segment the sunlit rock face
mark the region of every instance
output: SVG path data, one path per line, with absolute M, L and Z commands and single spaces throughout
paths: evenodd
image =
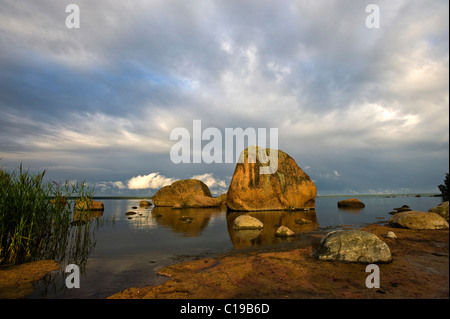
M 212 196 L 208 187 L 206 184 L 199 180 L 193 179 L 186 179 L 177 181 L 168 186 L 163 187 L 152 197 L 152 201 L 155 206 L 160 206 L 171 207 L 177 205 L 183 206 L 183 204 L 187 201 L 189 196 L 194 195 L 196 196 L 189 202 L 195 202 L 196 206 L 194 207 L 200 207 L 202 202 L 207 204 L 207 206 L 211 206 Z M 217 203 L 220 205 L 220 202 Z
M 309 176 L 298 166 L 294 159 L 284 152 L 280 150 L 266 149 L 255 147 L 256 151 L 249 147 L 241 153 L 240 159 L 236 166 L 227 194 L 227 205 L 231 210 L 242 211 L 282 210 L 315 209 L 316 186 Z M 261 168 L 272 166 L 274 161 L 276 164 L 274 172 L 269 174 L 264 172 Z M 271 162 L 261 161 L 260 151 L 265 153 Z M 272 158 L 276 158 L 275 162 Z M 258 154 L 255 159 L 255 154 Z

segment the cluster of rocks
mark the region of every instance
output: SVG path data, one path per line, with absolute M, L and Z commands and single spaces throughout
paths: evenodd
M 315 253 L 315 257 L 320 260 L 327 260 L 348 262 L 371 263 L 384 263 L 392 261 L 392 257 L 388 245 L 377 236 L 369 232 L 357 230 L 342 230 L 328 233 L 322 240 L 319 247 Z M 448 202 L 445 202 L 440 205 L 429 210 L 429 212 L 415 211 L 404 205 L 400 208 L 395 208 L 395 212 L 389 221 L 389 225 L 394 228 L 398 227 L 417 230 L 437 230 L 448 229 L 449 225 L 445 218 L 433 211 L 440 211 L 444 216 L 448 216 Z M 397 235 L 392 231 L 388 231 L 385 238 L 392 239 L 398 239 Z
M 400 227 L 412 229 L 448 229 L 449 203 L 450 202 L 446 201 L 435 207 L 429 209 L 428 212 L 413 210 L 407 205 L 404 205 L 398 208 L 394 208 L 389 214 L 394 215 L 389 219 L 389 224 L 393 227 Z
M 137 206 L 131 206 L 132 210 L 127 211 L 125 214 L 128 218 L 129 219 L 133 218 L 130 216 L 139 215 L 143 215 L 142 211 L 140 212 L 135 210 L 138 209 L 138 207 Z M 141 200 L 139 204 L 139 207 L 140 208 L 143 209 L 147 209 L 153 204 L 149 201 L 147 200 Z
M 231 227 L 235 230 L 259 230 L 263 228 L 264 228 L 264 224 L 258 219 L 247 214 L 245 214 L 237 217 L 233 222 L 233 227 Z M 281 225 L 277 229 L 275 233 L 276 236 L 283 237 L 287 237 L 294 236 L 295 234 L 292 230 L 285 226 Z
M 263 149 L 256 147 L 249 147 L 241 153 L 241 161 L 237 163 L 234 173 L 227 192 L 219 197 L 213 197 L 206 184 L 199 180 L 191 179 L 177 181 L 160 189 L 152 198 L 153 205 L 177 208 L 193 208 L 226 206 L 233 211 L 291 210 L 304 210 L 315 209 L 316 187 L 310 177 L 300 168 L 292 157 L 280 150 Z M 261 174 L 260 168 L 270 164 L 260 162 L 258 157 L 251 157 L 261 151 L 266 153 L 277 152 L 277 170 L 271 174 Z
M 227 193 L 219 197 L 213 197 L 206 184 L 201 181 L 192 179 L 178 181 L 162 188 L 152 197 L 153 205 L 177 208 L 196 207 L 194 208 L 225 206 L 230 210 L 235 211 L 290 210 L 315 210 L 316 186 L 307 174 L 300 168 L 292 157 L 280 150 L 261 149 L 257 147 L 250 147 L 243 151 L 237 164 Z M 357 230 L 342 230 L 328 233 L 322 240 L 314 256 L 319 260 L 329 260 L 349 262 L 372 263 L 383 263 L 393 261 L 388 245 L 376 235 L 365 231 Z M 414 211 L 405 205 L 399 208 L 395 208 L 389 223 L 392 227 L 404 227 L 414 229 L 448 229 L 448 223 L 443 217 L 436 213 Z M 234 218 L 232 229 L 238 231 L 245 230 L 256 231 L 264 228 L 264 223 L 246 213 Z M 264 152 L 269 156 L 269 152 L 277 152 L 278 157 L 277 170 L 271 174 L 262 174 L 260 169 L 271 164 L 261 162 L 255 155 Z M 357 209 L 365 208 L 365 204 L 355 198 L 338 201 L 338 208 Z M 284 225 L 279 225 L 275 235 L 285 237 L 296 235 L 293 231 Z M 391 239 L 398 237 L 391 231 L 386 234 L 386 238 Z M 298 220 L 299 225 L 306 221 Z M 448 202 L 446 215 L 448 220 Z M 443 208 L 436 208 L 439 212 Z
M 241 153 L 240 160 L 237 164 L 227 192 L 219 197 L 213 197 L 207 185 L 200 180 L 190 179 L 177 181 L 160 189 L 152 198 L 153 204 L 157 207 L 170 207 L 174 209 L 215 207 L 223 206 L 232 211 L 257 211 L 280 210 L 303 210 L 307 211 L 315 209 L 316 186 L 309 176 L 300 168 L 292 157 L 280 150 L 271 150 L 253 146 L 246 149 Z M 233 230 L 250 230 L 261 229 L 265 226 L 261 221 L 249 215 L 245 214 L 237 217 L 233 224 Z M 268 155 L 274 152 L 277 156 L 277 170 L 271 174 L 262 173 L 261 168 L 272 164 L 270 163 L 263 163 L 257 155 L 261 152 Z M 296 235 L 293 231 L 282 225 L 276 231 L 277 236 L 286 237 Z M 311 222 L 307 220 L 299 220 L 298 224 L 306 224 Z

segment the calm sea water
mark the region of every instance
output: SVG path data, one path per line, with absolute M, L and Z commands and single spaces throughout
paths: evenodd
M 49 275 L 36 285 L 36 291 L 28 298 L 104 298 L 129 287 L 154 285 L 163 283 L 167 278 L 157 275 L 157 270 L 164 266 L 186 260 L 250 246 L 273 245 L 286 240 L 296 240 L 296 238 L 282 239 L 274 236 L 276 228 L 283 224 L 298 233 L 305 232 L 320 232 L 343 228 L 357 228 L 372 223 L 390 219 L 389 211 L 406 204 L 412 209 L 426 211 L 442 202 L 440 197 L 392 197 L 360 196 L 359 199 L 365 203 L 366 207 L 360 210 L 345 210 L 337 208 L 337 201 L 350 197 L 317 197 L 316 202 L 316 210 L 308 212 L 262 212 L 248 213 L 262 221 L 266 227 L 261 231 L 236 231 L 231 228 L 232 221 L 241 213 L 227 213 L 225 209 L 215 208 L 173 210 L 169 208 L 138 208 L 140 200 L 101 199 L 105 206 L 103 214 L 90 224 L 90 228 L 81 235 L 71 239 L 75 244 L 67 248 L 66 258 L 61 261 L 61 269 Z M 66 289 L 65 280 L 68 275 L 64 271 L 68 263 L 76 263 L 81 268 L 80 288 Z M 131 210 L 137 213 L 131 216 L 124 213 Z

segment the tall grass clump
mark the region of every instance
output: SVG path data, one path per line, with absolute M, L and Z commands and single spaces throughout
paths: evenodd
M 42 173 L 32 174 L 20 165 L 17 171 L 10 172 L 0 167 L 0 264 L 16 264 L 46 258 L 54 258 L 57 253 L 65 250 L 72 219 L 72 200 L 78 198 L 92 198 L 92 194 L 85 184 L 71 184 L 67 181 L 63 186 L 53 182 L 44 182 L 45 169 Z

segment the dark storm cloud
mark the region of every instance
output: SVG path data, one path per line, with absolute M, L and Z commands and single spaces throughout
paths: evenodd
M 102 189 L 125 191 L 118 186 L 139 175 L 144 183 L 156 172 L 169 179 L 184 178 L 213 173 L 218 185 L 233 173 L 233 164 L 204 164 L 176 165 L 170 162 L 169 151 L 174 142 L 169 140 L 171 129 L 183 126 L 192 132 L 192 120 L 202 120 L 202 128 L 217 127 L 223 132 L 226 127 L 279 128 L 279 147 L 292 155 L 316 182 L 320 193 L 353 192 L 369 192 L 411 188 L 432 191 L 448 167 L 448 1 L 378 1 L 381 13 L 381 28 L 369 29 L 365 26 L 367 1 L 134 1 L 130 3 L 105 1 L 77 1 L 81 12 L 81 29 L 66 29 L 65 4 L 58 1 L 0 1 L 0 112 L 0 157 L 10 168 L 23 161 L 39 168 L 48 168 L 52 177 L 80 179 L 86 174 L 92 182 L 102 183 Z

